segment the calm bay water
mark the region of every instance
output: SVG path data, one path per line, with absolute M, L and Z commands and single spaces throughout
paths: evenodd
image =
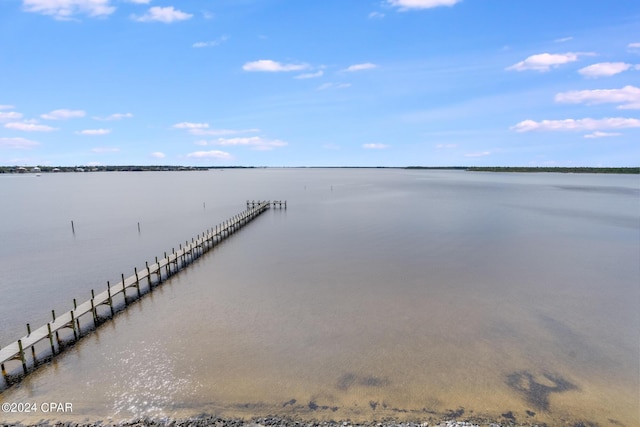
M 93 287 L 98 291 L 171 248 L 244 209 L 245 199 L 287 199 L 289 209 L 268 211 L 232 238 L 16 386 L 0 393 L 0 402 L 72 402 L 74 420 L 124 419 L 140 416 L 187 416 L 205 412 L 227 415 L 288 414 L 312 418 L 440 418 L 455 412 L 501 420 L 509 410 L 518 421 L 556 425 L 579 421 L 628 426 L 639 425 L 640 365 L 640 182 L 637 176 L 473 173 L 456 171 L 309 169 L 260 169 L 199 172 L 59 174 L 0 176 L 0 196 L 3 201 L 0 242 L 0 347 L 25 334 L 25 323 L 39 326 L 49 321 L 51 308 L 62 313 L 70 308 L 72 299 L 87 300 Z M 38 420 L 52 416 L 0 414 L 0 420 Z

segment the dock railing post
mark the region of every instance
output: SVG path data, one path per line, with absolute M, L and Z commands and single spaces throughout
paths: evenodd
M 51 325 L 48 321 L 47 326 L 48 332 L 48 336 L 50 343 L 52 354 L 53 357 L 55 354 L 55 350 L 51 328 Z
M 122 286 L 122 290 L 124 298 L 125 306 L 127 306 L 128 305 L 126 291 L 124 274 L 121 273 Z
M 74 339 L 76 340 L 78 339 L 78 335 L 76 331 L 76 323 L 75 321 L 74 310 L 70 311 L 71 319 L 71 323 L 74 334 Z
M 92 296 L 91 303 L 91 308 L 93 316 L 94 322 L 94 327 L 96 327 L 98 322 L 97 314 L 94 303 L 94 299 Z
M 137 289 L 138 297 L 142 296 L 141 295 L 139 285 L 139 278 L 137 270 L 137 267 L 134 267 L 134 271 L 136 280 L 135 285 Z
M 157 267 L 156 272 L 158 283 L 159 285 L 162 281 L 161 270 L 158 258 L 156 255 L 155 259 L 156 269 Z
M 27 369 L 26 362 L 23 349 L 22 340 L 18 340 L 19 352 L 19 356 L 21 360 L 24 373 L 27 374 Z
M 151 290 L 152 285 L 151 278 L 151 272 L 149 266 L 148 261 L 145 261 L 146 268 L 147 272 L 147 279 L 149 289 Z
M 112 301 L 111 294 L 110 285 L 110 281 L 107 281 L 107 288 L 108 304 L 109 304 L 112 316 L 114 314 Z

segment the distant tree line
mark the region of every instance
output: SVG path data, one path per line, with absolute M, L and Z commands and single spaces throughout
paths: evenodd
M 495 172 L 544 172 L 567 173 L 597 173 L 620 174 L 640 174 L 640 167 L 469 167 L 465 170 L 472 171 Z
M 46 173 L 69 172 L 132 172 L 155 171 L 204 171 L 212 169 L 247 168 L 242 166 L 226 166 L 222 167 L 202 166 L 192 166 L 188 167 L 182 166 L 144 166 L 129 165 L 125 166 L 23 166 L 0 166 L 0 174 L 5 173 Z

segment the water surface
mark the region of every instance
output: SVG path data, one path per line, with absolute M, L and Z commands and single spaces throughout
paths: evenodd
M 243 209 L 246 199 L 288 199 L 288 210 L 271 210 L 61 356 L 0 395 L 0 401 L 66 401 L 74 403 L 73 419 L 124 419 L 140 416 L 186 416 L 206 412 L 227 415 L 291 414 L 311 418 L 380 419 L 386 417 L 429 419 L 450 415 L 481 416 L 504 421 L 509 412 L 520 422 L 559 424 L 591 421 L 600 425 L 638 425 L 640 298 L 640 184 L 636 176 L 474 173 L 455 171 L 267 169 L 177 173 L 67 174 L 32 177 L 0 177 L 0 196 L 8 201 L 1 227 L 1 262 L 0 346 L 22 335 L 26 321 L 46 323 L 51 308 L 68 309 L 71 301 L 113 279 Z M 74 236 L 69 228 L 72 217 L 77 228 Z M 8 420 L 29 418 L 10 414 Z

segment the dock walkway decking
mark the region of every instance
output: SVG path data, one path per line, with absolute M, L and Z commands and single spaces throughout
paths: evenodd
M 111 317 L 115 314 L 113 298 L 122 294 L 125 308 L 131 301 L 141 297 L 140 282 L 146 279 L 148 291 L 179 271 L 230 235 L 272 206 L 286 209 L 286 201 L 247 201 L 247 209 L 200 235 L 184 245 L 180 245 L 178 250 L 173 249 L 170 254 L 164 253 L 164 257 L 160 259 L 156 258 L 154 263 L 140 270 L 134 269 L 134 274 L 126 278 L 122 274 L 119 283 L 111 285 L 107 281 L 107 289 L 96 295 L 92 289 L 92 299 L 79 304 L 74 300 L 74 308 L 58 316 L 52 311 L 52 321 L 32 331 L 27 323 L 27 335 L 0 349 L 0 363 L 3 377 L 8 378 L 5 363 L 15 360 L 21 362 L 24 376 L 29 373 L 28 361 L 25 354 L 30 348 L 32 361 L 31 368 L 38 367 L 38 357 L 42 360 L 43 356 L 37 356 L 35 345 L 45 340 L 49 341 L 50 352 L 49 359 L 61 352 L 63 344 L 59 336 L 61 330 L 68 328 L 73 330 L 73 343 L 83 336 L 79 319 L 91 312 L 93 319 L 93 329 L 102 323 L 97 310 L 99 306 L 107 305 L 110 309 Z M 135 287 L 135 293 L 133 297 L 127 295 L 127 290 L 131 290 Z M 20 375 L 12 375 L 14 383 Z

